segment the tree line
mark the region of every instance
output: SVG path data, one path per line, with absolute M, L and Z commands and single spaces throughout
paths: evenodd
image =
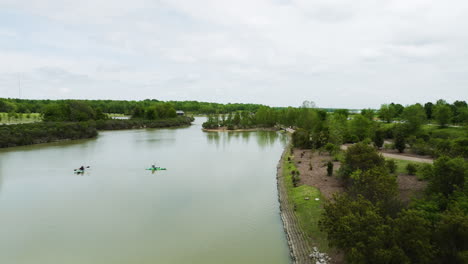
M 116 113 L 120 114 L 131 115 L 138 109 L 146 109 L 165 102 L 154 99 L 148 99 L 140 101 L 110 100 L 36 100 L 20 99 L 0 98 L 0 112 L 13 113 L 43 113 L 49 105 L 66 103 L 68 101 L 79 101 L 84 102 L 91 107 L 104 113 Z M 208 102 L 188 101 L 167 101 L 174 109 L 199 114 L 205 114 L 226 113 L 238 111 L 257 111 L 261 105 L 257 104 L 224 104 Z

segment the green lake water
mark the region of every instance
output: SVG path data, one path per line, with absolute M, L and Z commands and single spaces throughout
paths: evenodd
M 285 136 L 275 132 L 201 132 L 202 118 L 197 118 L 193 125 L 187 128 L 130 130 L 102 132 L 96 139 L 74 141 L 13 148 L 0 150 L 0 263 L 17 264 L 66 264 L 149 263 L 290 263 L 287 244 L 280 217 L 276 183 L 276 167 L 286 141 Z M 75 175 L 72 170 L 82 165 L 91 166 L 84 175 Z M 154 163 L 169 170 L 153 172 L 144 169 Z

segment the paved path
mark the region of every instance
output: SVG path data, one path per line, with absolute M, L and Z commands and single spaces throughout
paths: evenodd
M 384 157 L 389 158 L 404 160 L 412 161 L 417 162 L 428 163 L 432 164 L 433 163 L 433 159 L 429 158 L 423 158 L 408 156 L 403 155 L 399 154 L 394 154 L 390 153 L 380 152 Z
M 433 159 L 429 158 L 418 157 L 410 156 L 406 154 L 390 153 L 379 151 L 384 157 L 389 158 L 395 159 L 412 161 L 416 162 L 429 163 L 433 164 Z M 351 145 L 341 145 L 340 149 L 345 150 Z

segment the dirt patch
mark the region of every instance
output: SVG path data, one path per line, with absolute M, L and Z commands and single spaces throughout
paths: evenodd
M 399 197 L 404 203 L 408 203 L 411 199 L 413 197 L 417 197 L 421 195 L 422 195 L 422 191 L 427 187 L 427 182 L 425 181 L 419 181 L 416 176 L 407 175 L 403 174 L 400 174 L 397 178 L 398 187 L 399 193 Z
M 319 154 L 310 150 L 294 149 L 294 161 L 300 173 L 300 184 L 306 184 L 318 188 L 325 198 L 330 199 L 334 193 L 341 192 L 345 189 L 339 178 L 327 176 L 327 162 L 332 160 L 334 167 L 334 176 L 340 167 L 340 163 L 333 161 L 332 157 L 327 154 Z M 312 165 L 312 171 L 310 168 Z

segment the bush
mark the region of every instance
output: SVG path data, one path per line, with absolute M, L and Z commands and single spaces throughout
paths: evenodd
M 299 129 L 295 131 L 292 136 L 292 142 L 294 146 L 294 147 L 298 148 L 307 149 L 312 147 L 312 143 L 310 139 L 310 135 L 309 131 L 303 129 Z
M 332 176 L 333 174 L 333 166 L 334 166 L 332 162 L 330 161 L 328 161 L 327 166 L 327 176 Z
M 395 173 L 396 171 L 397 166 L 395 161 L 393 160 L 386 160 L 385 162 L 385 166 L 386 166 L 390 173 Z
M 417 173 L 416 174 L 418 179 L 421 180 L 428 180 L 432 178 L 434 173 L 434 169 L 432 164 L 422 164 L 418 169 Z
M 295 170 L 293 170 L 292 172 L 291 170 L 292 178 L 293 186 L 296 187 L 297 187 L 300 180 L 300 175 L 299 171 Z
M 406 167 L 407 173 L 410 175 L 415 175 L 418 169 L 417 165 L 412 163 L 408 163 Z

